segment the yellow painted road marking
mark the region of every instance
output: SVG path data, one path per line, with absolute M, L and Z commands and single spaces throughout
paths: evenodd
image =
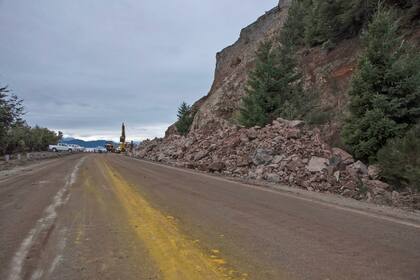
M 218 249 L 208 253 L 199 247 L 197 242 L 186 237 L 179 229 L 173 217 L 166 215 L 153 207 L 118 174 L 107 165 L 105 164 L 105 169 L 107 174 L 111 180 L 117 196 L 126 210 L 130 225 L 132 226 L 137 235 L 144 243 L 148 249 L 152 257 L 159 268 L 164 279 L 169 280 L 223 280 L 227 279 L 234 280 L 243 280 L 247 279 L 247 274 L 236 271 L 227 265 L 226 261 L 220 257 L 214 255 L 219 254 Z

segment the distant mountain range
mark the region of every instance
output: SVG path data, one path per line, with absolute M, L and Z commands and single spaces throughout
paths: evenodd
M 63 138 L 61 142 L 68 144 L 73 144 L 78 145 L 85 148 L 89 148 L 104 147 L 108 141 L 106 140 L 102 140 L 86 141 L 78 139 L 72 138 Z M 117 145 L 117 143 L 114 143 L 114 145 Z

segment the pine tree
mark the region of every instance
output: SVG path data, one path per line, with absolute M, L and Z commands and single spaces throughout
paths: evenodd
M 375 159 L 378 150 L 384 146 L 388 139 L 403 136 L 420 118 L 420 57 L 398 34 L 398 24 L 389 10 L 380 9 L 374 17 L 363 37 L 365 49 L 359 61 L 358 70 L 354 75 L 349 93 L 350 97 L 350 116 L 346 121 L 343 131 L 344 142 L 351 147 L 356 157 L 364 159 Z
M 256 67 L 250 74 L 246 90 L 247 94 L 242 100 L 242 105 L 240 108 L 239 122 L 246 127 L 250 127 L 256 125 L 263 126 L 278 117 L 292 119 L 300 116 L 303 112 L 302 107 L 305 103 L 303 99 L 305 97 L 300 81 L 301 76 L 297 69 L 297 63 L 295 58 L 293 46 L 289 44 L 285 44 L 279 47 L 274 47 L 270 41 L 262 44 L 256 54 L 257 58 Z
M 341 2 L 336 0 L 314 0 L 311 5 L 310 10 L 305 19 L 305 43 L 309 46 L 319 45 L 328 42 L 332 45 L 338 35 L 340 26 L 339 16 L 341 12 Z
M 182 102 L 182 103 L 178 109 L 178 115 L 177 113 L 178 120 L 176 124 L 177 131 L 182 135 L 186 135 L 189 131 L 193 121 L 193 116 L 191 107 L 185 102 Z
M 311 6 L 311 1 L 305 0 L 293 0 L 290 5 L 288 12 L 288 16 L 286 21 L 282 29 L 281 39 L 283 44 L 290 44 L 296 46 L 303 46 L 305 42 L 304 43 L 305 24 L 303 19 L 306 17 Z
M 270 120 L 270 115 L 274 113 L 276 106 L 273 101 L 273 98 L 277 89 L 277 78 L 278 72 L 276 68 L 276 57 L 272 51 L 272 42 L 266 42 L 261 44 L 256 54 L 256 65 L 254 70 L 250 73 L 247 84 L 246 91 L 247 95 L 243 97 L 240 111 L 239 122 L 246 127 L 250 127 L 256 125 L 263 126 Z
M 367 24 L 375 13 L 378 7 L 379 0 L 340 0 L 341 12 L 338 16 L 339 20 L 338 31 L 339 29 L 338 35 L 350 36 L 354 36 L 360 33 L 360 32 Z
M 303 76 L 298 66 L 296 55 L 296 49 L 294 45 L 289 44 L 282 42 L 281 46 L 277 49 L 278 63 L 278 90 L 275 96 L 274 103 L 276 104 L 276 108 L 273 119 L 276 117 L 280 117 L 288 119 L 295 119 L 302 118 L 308 111 L 312 105 L 312 101 L 306 91 L 304 91 L 301 80 Z

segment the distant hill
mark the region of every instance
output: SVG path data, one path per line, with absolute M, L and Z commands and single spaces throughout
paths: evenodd
M 78 139 L 72 138 L 64 138 L 61 142 L 68 144 L 73 144 L 78 145 L 85 148 L 89 148 L 104 147 L 108 141 L 106 140 L 102 140 L 86 141 Z M 114 143 L 115 145 L 117 144 L 115 143 Z

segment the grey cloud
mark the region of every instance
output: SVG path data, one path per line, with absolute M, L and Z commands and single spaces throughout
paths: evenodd
M 120 121 L 125 121 L 134 128 L 132 132 L 136 138 L 161 136 L 165 126 L 175 121 L 177 107 L 182 100 L 192 103 L 208 92 L 214 75 L 215 53 L 236 40 L 241 29 L 275 5 L 278 1 L 239 0 L 223 1 L 172 0 L 168 1 L 125 0 L 119 1 L 89 0 L 60 1 L 52 0 L 0 0 L 0 32 L 1 36 L 0 51 L 0 84 L 9 84 L 14 91 L 25 100 L 28 121 L 32 125 L 36 124 L 62 130 L 69 134 L 90 137 L 118 137 Z

